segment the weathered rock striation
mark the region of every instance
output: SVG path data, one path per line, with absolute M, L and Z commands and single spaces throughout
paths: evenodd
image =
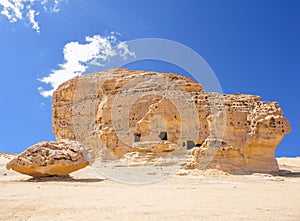
M 284 135 L 290 132 L 290 126 L 277 102 L 267 102 L 261 101 L 259 96 L 240 94 L 226 95 L 210 92 L 205 92 L 201 85 L 186 77 L 178 75 L 145 71 L 134 71 L 126 69 L 111 69 L 101 72 L 77 77 L 62 84 L 53 94 L 53 130 L 58 140 L 65 139 L 77 140 L 87 148 L 94 150 L 94 155 L 99 155 L 102 159 L 112 157 L 123 159 L 133 155 L 135 159 L 139 156 L 152 159 L 156 155 L 180 151 L 187 151 L 189 158 L 185 165 L 186 168 L 215 168 L 237 174 L 245 174 L 257 172 L 270 173 L 278 173 L 277 161 L 274 157 L 276 147 L 278 146 Z M 148 158 L 144 153 L 149 153 Z
M 84 149 L 82 145 L 76 141 L 66 140 L 61 140 L 57 142 L 40 142 L 30 147 L 10 161 L 6 166 L 8 170 L 12 169 L 20 173 L 35 177 L 48 176 L 56 175 L 54 176 L 66 176 L 70 173 L 79 169 L 86 167 L 89 163 L 85 158 L 83 153 Z

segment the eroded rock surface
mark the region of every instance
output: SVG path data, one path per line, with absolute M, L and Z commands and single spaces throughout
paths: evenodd
M 28 175 L 35 177 L 56 175 L 54 176 L 66 176 L 70 173 L 79 169 L 86 167 L 89 163 L 85 158 L 83 154 L 83 146 L 76 141 L 66 140 L 61 140 L 57 142 L 40 142 L 30 147 L 20 154 L 13 159 L 6 165 L 7 169 L 12 169 L 20 173 Z
M 190 157 L 184 168 L 216 168 L 232 173 L 246 174 L 255 172 L 278 173 L 278 167 L 274 156 L 275 150 L 284 136 L 290 132 L 290 126 L 277 102 L 267 102 L 261 101 L 259 96 L 240 94 L 226 95 L 204 91 L 201 85 L 188 78 L 179 75 L 144 71 L 133 71 L 126 69 L 112 69 L 97 73 L 81 76 L 70 80 L 64 83 L 53 93 L 53 130 L 58 140 L 65 139 L 79 140 L 87 149 L 97 149 L 94 155 L 104 158 L 112 156 L 122 159 L 128 159 L 133 158 L 135 162 L 139 156 L 152 160 L 153 156 L 170 152 L 186 151 Z

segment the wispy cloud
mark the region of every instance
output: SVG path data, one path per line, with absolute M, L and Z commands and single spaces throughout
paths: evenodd
M 39 13 L 39 12 L 34 11 L 36 10 L 30 9 L 27 14 L 27 16 L 31 25 L 33 26 L 31 27 L 39 33 L 40 32 L 40 28 L 38 23 L 35 19 L 35 16 L 40 14 Z
M 50 0 L 52 1 L 46 0 L 0 0 L 0 13 L 8 19 L 10 23 L 15 23 L 15 22 L 24 20 L 30 23 L 31 27 L 37 32 L 39 33 L 40 29 L 39 24 L 36 19 L 36 17 L 41 13 L 38 11 L 39 7 L 37 6 L 41 6 L 44 10 L 44 12 L 52 12 L 54 13 L 59 11 L 59 6 L 61 2 L 66 1 L 64 0 Z
M 47 0 L 42 0 L 41 3 L 43 6 L 45 12 L 49 11 L 53 13 L 59 12 L 60 10 L 59 5 L 64 1 L 68 1 L 66 0 L 51 0 L 53 1 L 49 0 L 51 1 Z
M 117 57 L 124 59 L 135 56 L 134 52 L 130 51 L 126 42 L 122 42 L 118 41 L 117 37 L 118 33 L 111 33 L 110 35 L 106 36 L 95 35 L 91 37 L 85 37 L 85 43 L 74 42 L 70 42 L 65 45 L 63 50 L 64 58 L 64 63 L 59 65 L 59 69 L 50 71 L 52 72 L 49 75 L 38 80 L 51 86 L 51 90 L 46 90 L 40 86 L 38 89 L 41 95 L 45 97 L 52 96 L 53 92 L 61 83 L 74 77 L 82 75 L 86 71 L 90 65 L 103 66 L 109 62 L 112 58 Z

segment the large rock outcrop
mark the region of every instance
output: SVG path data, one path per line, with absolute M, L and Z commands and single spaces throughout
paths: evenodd
M 30 147 L 10 161 L 6 166 L 8 170 L 12 169 L 20 173 L 28 175 L 35 177 L 48 176 L 66 176 L 72 172 L 80 169 L 86 167 L 89 163 L 84 156 L 84 149 L 81 144 L 76 141 L 66 140 L 62 140 L 57 142 L 40 142 Z
M 279 172 L 274 153 L 284 135 L 290 132 L 290 125 L 276 102 L 261 102 L 259 96 L 240 94 L 226 95 L 204 91 L 201 85 L 186 77 L 175 74 L 171 74 L 123 69 L 112 69 L 96 73 L 77 77 L 62 84 L 53 94 L 53 130 L 58 140 L 65 139 L 77 140 L 87 148 L 93 150 L 93 155 L 97 157 L 99 155 L 102 159 L 111 157 L 122 158 L 133 155 L 138 157 L 140 152 L 155 154 L 182 151 L 186 151 L 189 155 L 185 168 L 217 168 L 228 172 L 244 174 L 256 172 L 273 173 Z

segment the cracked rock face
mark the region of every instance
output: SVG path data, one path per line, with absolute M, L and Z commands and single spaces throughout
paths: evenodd
M 226 95 L 204 91 L 201 85 L 186 77 L 179 75 L 145 71 L 134 71 L 126 69 L 113 69 L 81 76 L 65 82 L 53 93 L 53 130 L 58 140 L 65 139 L 77 140 L 89 149 L 98 149 L 94 154 L 104 159 L 112 156 L 121 159 L 140 162 L 138 157 L 154 160 L 155 156 L 160 157 L 169 152 L 186 151 L 188 155 L 188 159 L 185 165 L 186 168 L 214 168 L 237 174 L 245 174 L 257 172 L 270 173 L 278 173 L 278 166 L 274 156 L 276 148 L 285 135 L 290 132 L 290 126 L 277 102 L 267 102 L 261 101 L 259 96 L 242 94 Z
M 79 169 L 83 168 L 89 164 L 85 158 L 83 154 L 84 149 L 81 144 L 76 141 L 66 140 L 62 140 L 57 142 L 40 142 L 30 147 L 23 152 L 17 156 L 6 165 L 7 169 L 12 169 L 20 173 L 28 175 L 35 177 L 46 176 L 66 176 L 70 173 Z

